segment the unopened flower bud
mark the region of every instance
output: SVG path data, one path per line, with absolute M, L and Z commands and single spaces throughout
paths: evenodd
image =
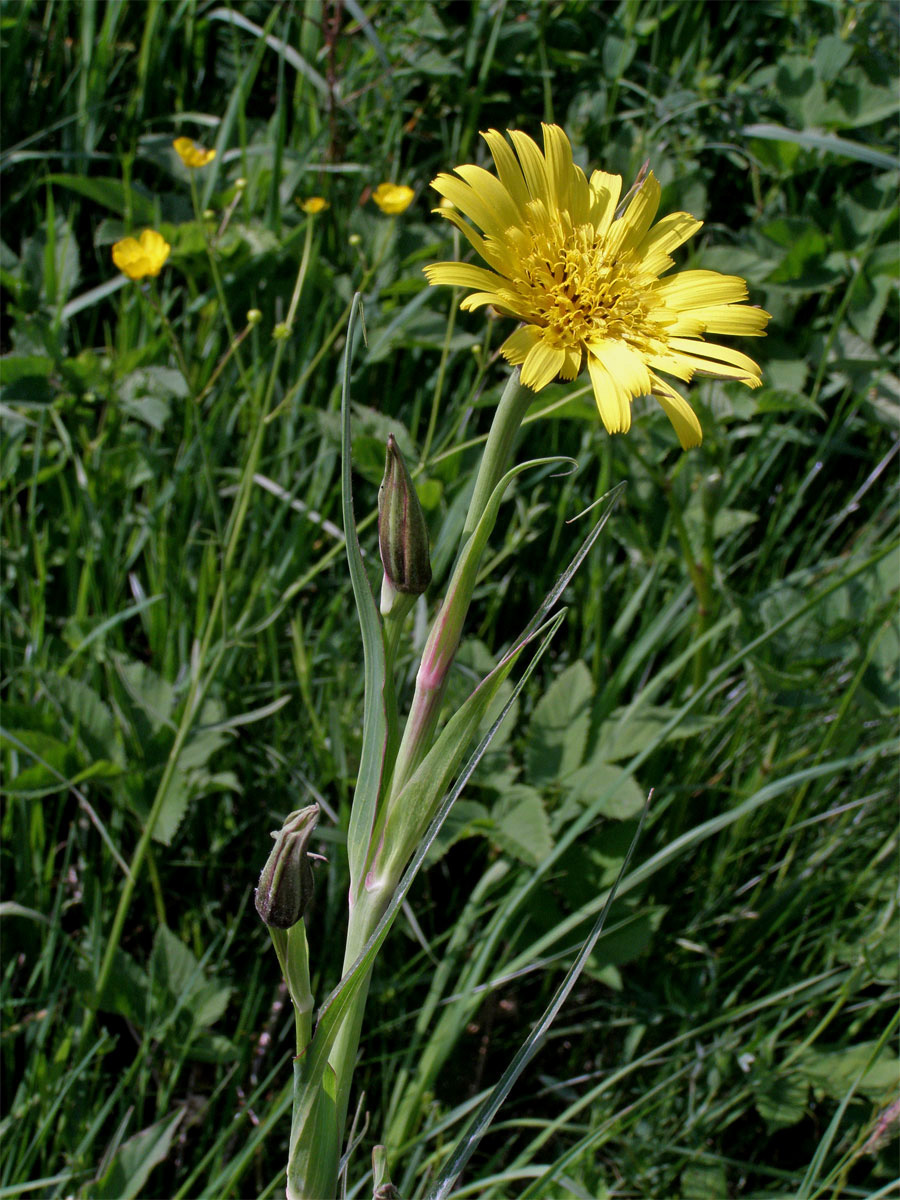
M 314 804 L 309 807 L 289 813 L 281 829 L 272 833 L 275 844 L 260 875 L 259 884 L 255 892 L 255 903 L 258 914 L 267 925 L 287 930 L 300 919 L 312 898 L 314 889 L 314 878 L 307 850 L 319 816 L 319 806 Z
M 257 325 L 262 319 L 262 313 L 258 308 L 253 308 L 247 311 L 246 318 L 247 325 L 252 327 Z
M 386 590 L 414 596 L 422 594 L 427 588 L 432 579 L 427 529 L 423 512 L 410 475 L 393 435 L 388 436 L 384 478 L 379 490 L 379 544 L 385 579 L 382 591 L 382 612 L 390 611 L 390 602 L 385 610 Z
M 372 1157 L 373 1179 L 374 1188 L 371 1200 L 401 1200 L 400 1193 L 390 1180 L 386 1151 L 384 1145 L 379 1145 L 373 1148 Z

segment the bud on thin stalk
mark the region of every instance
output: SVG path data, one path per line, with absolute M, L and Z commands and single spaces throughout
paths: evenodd
M 381 607 L 382 615 L 388 615 L 396 600 L 396 592 L 417 597 L 426 590 L 432 579 L 427 528 L 421 506 L 410 475 L 393 434 L 388 437 L 384 477 L 379 492 L 379 544 L 384 573 Z
M 288 929 L 299 921 L 312 898 L 314 890 L 314 878 L 307 850 L 319 816 L 319 806 L 315 804 L 289 814 L 280 830 L 271 832 L 275 844 L 260 875 L 259 884 L 255 892 L 255 903 L 258 914 L 267 925 L 280 929 Z

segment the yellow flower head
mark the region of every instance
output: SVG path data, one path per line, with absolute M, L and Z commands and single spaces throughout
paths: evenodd
M 390 215 L 400 214 L 408 208 L 414 197 L 414 191 L 410 187 L 389 182 L 384 182 L 378 186 L 372 194 L 372 198 L 381 211 Z
M 216 157 L 216 149 L 204 149 L 188 137 L 179 137 L 173 142 L 173 146 L 185 167 L 193 169 L 208 165 Z
M 328 202 L 322 197 L 318 196 L 314 196 L 298 202 L 303 212 L 310 215 L 314 215 L 327 209 L 329 206 Z
M 497 130 L 484 133 L 498 175 L 471 164 L 437 176 L 431 185 L 456 207 L 433 210 L 457 226 L 490 269 L 467 263 L 435 263 L 424 268 L 429 282 L 475 289 L 460 304 L 466 310 L 489 304 L 524 323 L 500 347 L 509 363 L 521 366 L 521 382 L 537 392 L 557 377 L 575 379 L 585 359 L 598 409 L 608 433 L 626 432 L 630 427 L 632 399 L 653 394 L 671 421 L 684 449 L 701 444 L 703 430 L 691 406 L 657 371 L 687 382 L 697 373 L 760 385 L 760 369 L 753 360 L 736 350 L 704 341 L 704 333 L 761 336 L 770 314 L 744 304 L 748 292 L 743 278 L 706 270 L 683 271 L 661 279 L 673 264 L 670 253 L 697 232 L 702 223 L 686 213 L 674 213 L 653 224 L 662 189 L 650 172 L 618 214 L 623 178 L 597 170 L 589 178 L 573 163 L 571 145 L 559 126 L 543 125 L 544 153 L 524 132 L 508 131 L 515 153 Z M 481 237 L 459 212 L 471 218 L 484 231 Z
M 139 239 L 127 237 L 115 243 L 112 248 L 112 256 L 115 266 L 130 279 L 137 280 L 147 276 L 158 276 L 171 251 L 171 247 L 158 232 L 148 229 L 141 234 Z

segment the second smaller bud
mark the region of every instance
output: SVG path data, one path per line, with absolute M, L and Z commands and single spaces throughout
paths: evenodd
M 392 611 L 398 593 L 413 596 L 421 595 L 430 584 L 432 576 L 427 529 L 423 512 L 409 472 L 395 439 L 391 433 L 387 442 L 385 472 L 379 491 L 379 544 L 384 573 L 381 598 L 381 613 L 386 616 Z

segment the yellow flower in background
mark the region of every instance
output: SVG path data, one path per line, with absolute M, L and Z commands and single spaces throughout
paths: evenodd
M 378 186 L 372 194 L 372 198 L 381 211 L 390 215 L 396 215 L 405 211 L 411 203 L 414 197 L 414 191 L 410 187 L 389 182 L 384 182 Z
M 704 341 L 704 333 L 761 337 L 770 314 L 744 303 L 748 292 L 743 278 L 706 270 L 684 270 L 662 280 L 660 276 L 675 264 L 669 254 L 696 233 L 703 223 L 686 213 L 674 213 L 653 224 L 660 198 L 660 184 L 650 172 L 617 217 L 623 178 L 595 170 L 589 180 L 573 160 L 569 139 L 557 125 L 543 125 L 544 153 L 524 132 L 508 131 L 513 149 L 495 129 L 484 134 L 498 175 L 474 165 L 458 166 L 454 175 L 440 173 L 431 185 L 456 207 L 434 209 L 457 226 L 491 270 L 470 263 L 436 263 L 424 268 L 429 282 L 474 289 L 460 304 L 466 310 L 489 304 L 524 323 L 501 345 L 501 352 L 512 365 L 521 365 L 521 383 L 538 392 L 555 378 L 575 379 L 585 359 L 601 419 L 610 434 L 630 429 L 632 400 L 643 395 L 655 395 L 672 423 L 684 449 L 701 444 L 702 432 L 697 415 L 677 390 L 656 373 L 663 372 L 687 383 L 697 373 L 760 386 L 760 369 L 754 361 L 735 349 Z M 459 212 L 471 218 L 484 232 L 481 237 Z
M 322 197 L 314 196 L 298 202 L 303 212 L 310 215 L 314 215 L 329 208 L 328 202 Z
M 139 239 L 127 237 L 115 243 L 112 248 L 112 256 L 115 266 L 130 279 L 137 280 L 147 276 L 158 276 L 171 251 L 171 247 L 158 232 L 148 229 L 141 234 Z
M 216 150 L 203 148 L 188 137 L 179 137 L 173 141 L 173 146 L 185 167 L 196 169 L 207 165 L 216 157 Z

